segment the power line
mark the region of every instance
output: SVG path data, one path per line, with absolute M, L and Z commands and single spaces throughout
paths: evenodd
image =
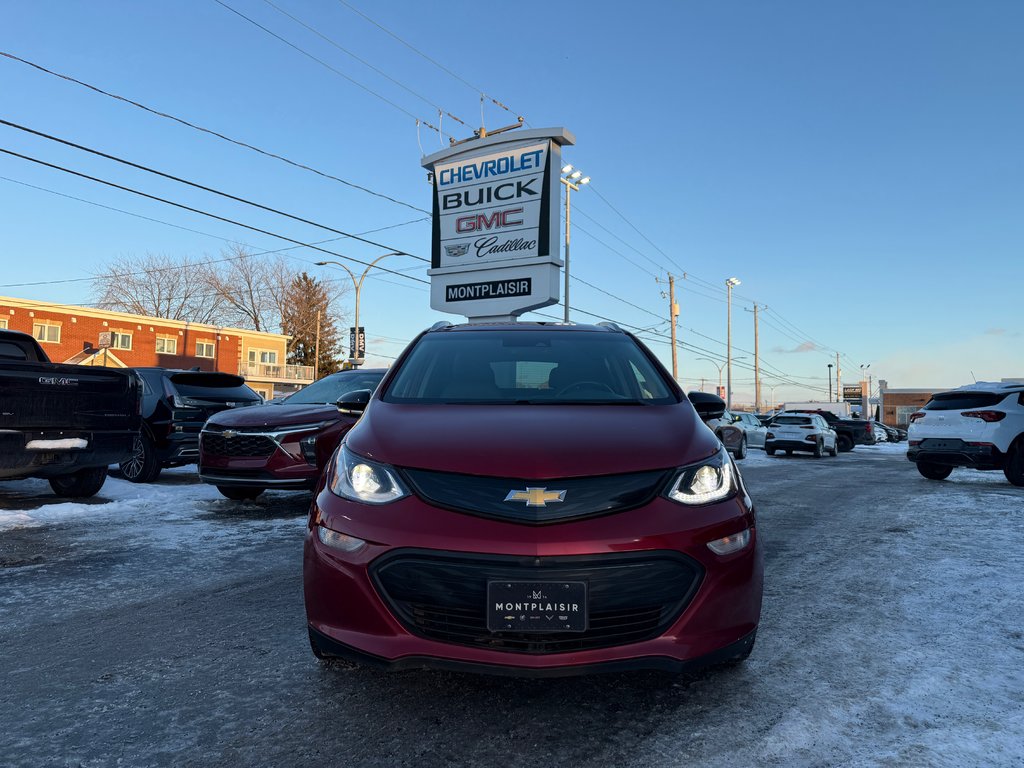
M 180 203 L 143 192 L 139 190 L 102 179 L 6 149 L 0 147 L 0 153 L 10 155 L 46 167 L 127 192 L 227 223 L 325 253 L 369 267 L 370 263 L 282 235 Z M 427 280 L 420 279 L 378 266 L 379 270 L 425 284 L 429 284 Z M 404 252 L 395 252 L 399 255 L 411 255 Z
M 292 214 L 201 184 L 194 182 L 91 148 L 39 131 L 0 118 L 0 124 L 58 143 L 140 170 L 204 191 L 303 223 L 357 240 L 361 242 L 412 257 L 425 262 L 430 260 L 353 234 Z
M 477 87 L 423 52 L 418 49 L 402 38 L 349 3 L 344 0 L 339 0 L 340 3 L 415 53 L 480 95 L 481 99 L 487 99 L 500 108 L 511 114 L 516 114 L 512 109 L 484 92 L 483 89 Z
M 414 120 L 427 126 L 442 136 L 455 138 L 391 100 L 358 81 L 311 53 L 274 32 L 253 19 L 247 16 L 221 0 L 212 0 L 216 3 L 285 44 L 339 76 L 391 106 Z
M 155 109 L 123 96 L 118 95 L 65 74 L 54 71 L 5 51 L 0 51 L 0 55 L 26 65 L 44 73 L 80 86 L 99 94 L 135 107 L 151 114 L 180 124 L 187 127 L 265 156 L 339 183 L 351 188 L 388 201 L 429 215 L 429 211 L 329 173 L 226 135 L 214 130 L 198 125 L 180 117 Z
M 264 0 L 264 2 L 293 21 L 319 37 L 326 42 L 375 72 L 412 95 L 418 98 L 433 108 L 440 114 L 446 115 L 460 124 L 468 128 L 467 124 L 461 119 L 433 102 L 429 99 L 403 83 L 341 45 L 333 39 L 323 34 L 315 28 L 280 7 L 270 0 Z

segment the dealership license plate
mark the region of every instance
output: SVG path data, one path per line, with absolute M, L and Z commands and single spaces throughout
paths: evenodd
M 955 450 L 961 447 L 962 442 L 958 440 L 929 439 L 921 447 L 933 450 Z
M 489 581 L 487 587 L 487 613 L 488 629 L 493 632 L 582 632 L 587 630 L 587 586 L 585 582 L 537 582 Z

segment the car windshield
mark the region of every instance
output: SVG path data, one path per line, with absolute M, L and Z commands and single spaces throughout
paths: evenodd
M 177 393 L 184 397 L 221 401 L 229 400 L 255 402 L 261 399 L 257 393 L 246 385 L 241 377 L 221 373 L 191 372 L 175 373 L 170 376 L 170 381 Z
M 344 371 L 326 377 L 311 384 L 281 401 L 286 404 L 334 404 L 343 395 L 349 392 L 360 390 L 374 390 L 384 375 L 384 371 Z
M 438 332 L 421 337 L 382 398 L 393 403 L 613 404 L 624 405 L 667 404 L 679 401 L 664 377 L 639 344 L 625 334 L 601 331 L 506 330 Z
M 773 424 L 780 425 L 807 425 L 812 423 L 811 417 L 789 416 L 781 416 L 774 419 Z

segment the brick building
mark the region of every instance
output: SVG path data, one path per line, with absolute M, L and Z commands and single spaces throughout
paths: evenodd
M 887 425 L 906 429 L 909 423 L 909 416 L 925 405 L 935 392 L 944 391 L 943 389 L 884 389 L 880 390 L 881 408 L 881 421 Z
M 250 386 L 267 399 L 299 389 L 313 380 L 313 367 L 285 365 L 289 337 L 285 335 L 143 316 L 127 313 L 0 296 L 0 327 L 29 333 L 37 339 L 54 362 L 120 367 L 159 366 L 169 368 L 194 368 L 242 375 Z M 110 348 L 100 349 L 100 334 L 110 333 Z

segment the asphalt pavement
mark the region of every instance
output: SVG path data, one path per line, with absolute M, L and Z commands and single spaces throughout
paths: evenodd
M 741 464 L 766 545 L 766 594 L 757 646 L 747 664 L 681 677 L 650 673 L 544 680 L 524 680 L 438 672 L 389 673 L 315 661 L 307 646 L 301 588 L 301 554 L 308 495 L 269 493 L 255 503 L 235 504 L 206 493 L 190 472 L 164 473 L 154 488 L 130 502 L 103 497 L 126 483 L 114 479 L 92 504 L 70 506 L 50 497 L 44 484 L 0 483 L 0 511 L 24 510 L 32 523 L 0 529 L 0 766 L 473 766 L 1010 765 L 1024 764 L 1024 605 L 1019 592 L 1024 563 L 1024 490 L 1011 487 L 1000 474 L 958 471 L 944 483 L 923 480 L 898 449 L 856 449 L 837 458 L 767 457 L 757 450 Z

